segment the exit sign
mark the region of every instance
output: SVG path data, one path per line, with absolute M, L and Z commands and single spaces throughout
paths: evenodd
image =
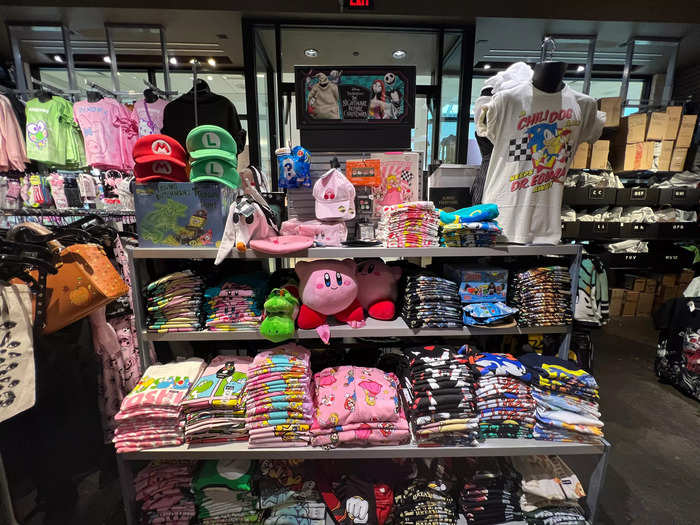
M 350 10 L 372 10 L 374 7 L 374 0 L 344 0 L 344 5 L 345 9 Z

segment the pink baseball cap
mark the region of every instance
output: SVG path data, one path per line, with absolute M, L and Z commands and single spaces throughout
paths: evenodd
M 315 215 L 320 220 L 333 219 L 352 220 L 355 216 L 355 189 L 351 182 L 337 169 L 331 169 L 326 173 L 314 184 L 313 191 L 313 196 L 315 200 Z

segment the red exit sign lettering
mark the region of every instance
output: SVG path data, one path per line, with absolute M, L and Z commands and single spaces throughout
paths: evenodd
M 345 8 L 348 10 L 372 10 L 374 7 L 374 0 L 344 0 Z

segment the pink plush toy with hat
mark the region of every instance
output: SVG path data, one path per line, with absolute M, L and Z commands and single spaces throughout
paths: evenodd
M 397 284 L 402 272 L 400 268 L 387 266 L 381 259 L 372 259 L 364 261 L 358 265 L 357 279 L 359 285 L 358 300 L 370 317 L 381 320 L 392 320 L 396 314 Z
M 330 337 L 330 330 L 327 324 L 327 317 L 333 315 L 341 322 L 345 322 L 354 328 L 358 328 L 364 325 L 365 318 L 363 309 L 357 298 L 358 294 L 357 269 L 355 262 L 351 259 L 340 260 L 318 260 L 310 262 L 297 262 L 295 269 L 300 281 L 300 289 L 302 304 L 297 320 L 300 329 L 316 329 L 323 340 L 327 343 Z

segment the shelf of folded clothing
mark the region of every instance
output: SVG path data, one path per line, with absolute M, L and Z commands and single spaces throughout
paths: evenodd
M 496 245 L 492 247 L 463 248 L 439 247 L 417 248 L 357 247 L 326 247 L 312 248 L 296 253 L 281 255 L 264 254 L 250 250 L 242 253 L 238 252 L 231 254 L 228 258 L 258 259 L 277 258 L 347 258 L 357 257 L 361 258 L 372 257 L 468 257 L 550 255 L 575 255 L 580 248 L 574 245 L 562 244 L 560 245 L 533 245 L 529 246 L 515 245 Z M 212 259 L 216 257 L 217 248 L 177 247 L 154 247 L 152 248 L 133 248 L 133 258 L 138 259 Z
M 570 327 L 565 325 L 536 327 L 485 327 L 439 328 L 409 328 L 403 319 L 399 317 L 392 321 L 382 321 L 368 318 L 364 327 L 355 329 L 345 324 L 330 325 L 331 338 L 346 338 L 412 337 L 463 337 L 473 335 L 494 335 L 540 333 L 566 333 Z M 212 331 L 166 332 L 160 333 L 144 331 L 143 335 L 144 339 L 154 341 L 209 341 L 246 340 L 264 340 L 258 330 L 241 329 L 234 331 Z M 297 330 L 296 339 L 318 339 L 320 335 L 314 330 Z
M 514 439 L 496 438 L 485 440 L 475 447 L 440 446 L 432 447 L 419 447 L 412 445 L 365 447 L 343 447 L 327 450 L 321 447 L 302 447 L 248 448 L 248 442 L 202 445 L 185 445 L 157 448 L 121 454 L 120 457 L 127 460 L 156 460 L 175 459 L 196 460 L 229 458 L 252 459 L 328 459 L 407 458 L 523 456 L 534 455 L 583 455 L 602 454 L 609 443 L 595 444 L 556 442 L 530 439 Z

